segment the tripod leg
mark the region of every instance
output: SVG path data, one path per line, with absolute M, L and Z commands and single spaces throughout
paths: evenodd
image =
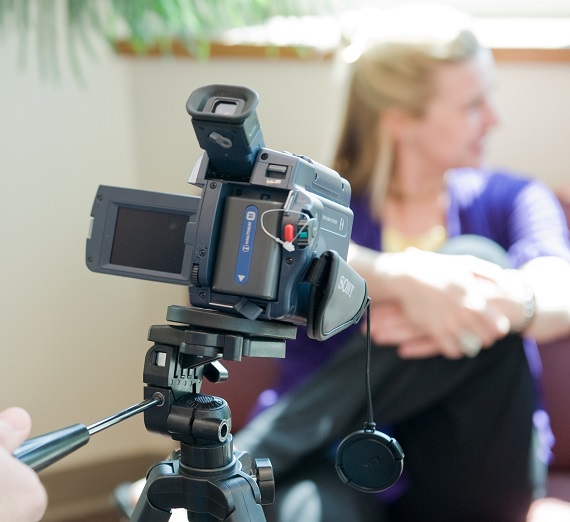
M 188 520 L 195 522 L 209 522 L 221 520 L 228 522 L 266 522 L 262 507 L 258 502 L 254 491 L 257 487 L 253 478 L 242 472 L 231 473 L 226 477 L 220 476 L 206 480 L 180 475 L 177 461 L 166 461 L 157 464 L 149 470 L 145 486 L 131 517 L 131 522 L 168 522 L 171 517 L 171 507 L 187 509 Z M 158 508 L 152 501 L 153 497 L 169 507 Z
M 225 486 L 231 491 L 235 509 L 223 522 L 265 522 L 266 520 L 261 504 L 256 503 L 250 484 L 243 476 L 236 476 L 224 482 Z
M 152 467 L 147 475 L 147 480 L 144 488 L 138 500 L 133 513 L 130 518 L 131 522 L 168 522 L 171 516 L 171 510 L 167 510 L 161 509 L 155 506 L 149 501 L 148 492 L 154 481 L 161 476 L 174 474 L 174 471 L 172 462 L 161 462 Z

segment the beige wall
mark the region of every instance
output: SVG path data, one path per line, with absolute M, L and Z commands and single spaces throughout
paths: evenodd
M 216 82 L 245 84 L 260 92 L 259 114 L 267 147 L 304 154 L 327 163 L 341 105 L 341 80 L 335 63 L 314 61 L 216 60 L 201 64 L 188 60 L 135 60 L 112 56 L 100 49 L 96 61 L 85 60 L 86 86 L 81 88 L 66 70 L 57 86 L 40 80 L 32 61 L 25 70 L 18 69 L 13 38 L 0 44 L 0 173 L 2 201 L 0 205 L 0 320 L 2 340 L 0 370 L 0 408 L 16 403 L 29 409 L 35 420 L 34 435 L 81 421 L 86 425 L 140 400 L 142 362 L 147 348 L 146 331 L 149 324 L 162 323 L 167 304 L 186 301 L 182 288 L 90 273 L 84 265 L 83 255 L 91 205 L 97 185 L 101 183 L 183 193 L 189 190 L 185 180 L 200 153 L 184 103 L 194 87 Z M 531 172 L 554 186 L 567 182 L 570 165 L 570 64 L 499 64 L 500 100 L 509 117 L 504 128 L 498 132 L 490 151 L 491 162 Z M 97 435 L 90 444 L 58 465 L 71 466 L 96 459 L 168 445 L 168 440 L 146 433 L 140 417 Z
M 163 321 L 166 302 L 175 301 L 159 294 L 155 302 L 154 284 L 93 274 L 84 265 L 84 251 L 92 201 L 99 183 L 129 186 L 137 184 L 130 71 L 128 66 L 100 51 L 98 60 L 89 64 L 85 87 L 81 87 L 67 72 L 56 85 L 40 80 L 33 60 L 24 71 L 18 67 L 15 41 L 9 40 L 0 46 L 0 290 L 1 359 L 0 364 L 0 408 L 13 404 L 25 406 L 34 418 L 34 435 L 80 422 L 89 424 L 139 401 L 142 396 L 142 364 L 147 347 L 146 334 L 149 323 Z M 67 466 L 104 457 L 112 458 L 168 442 L 146 432 L 140 416 L 99 434 L 84 448 L 58 465 Z
M 503 113 L 503 122 L 491 141 L 488 159 L 489 163 L 498 166 L 505 166 L 525 172 L 543 180 L 555 188 L 561 185 L 570 183 L 570 63 L 498 63 L 497 90 L 498 100 Z

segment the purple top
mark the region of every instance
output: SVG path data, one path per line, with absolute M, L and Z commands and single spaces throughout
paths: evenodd
M 506 250 L 512 266 L 519 267 L 534 258 L 542 256 L 558 256 L 570 261 L 570 244 L 568 230 L 563 212 L 554 194 L 541 182 L 502 172 L 468 169 L 461 169 L 452 172 L 448 180 L 447 234 L 450 238 L 466 234 L 478 235 L 491 239 Z M 280 361 L 280 381 L 276 391 L 280 394 L 298 385 L 339 349 L 358 327 L 354 326 L 323 342 L 315 341 L 308 338 L 303 328 L 299 328 L 296 340 L 287 342 L 286 358 Z M 381 251 L 381 224 L 373 219 L 366 194 L 353 198 L 351 205 L 354 215 L 352 240 L 359 245 Z M 536 343 L 527 339 L 526 350 L 530 365 L 536 376 L 541 371 Z

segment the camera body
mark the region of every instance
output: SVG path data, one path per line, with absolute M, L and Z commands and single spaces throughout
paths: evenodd
M 243 310 L 242 303 L 257 316 L 302 324 L 306 321 L 309 285 L 302 281 L 311 260 L 328 250 L 334 250 L 346 258 L 353 218 L 350 208 L 350 186 L 338 173 L 307 158 L 265 148 L 253 104 L 238 106 L 231 118 L 202 110 L 215 109 L 217 103 L 227 105 L 232 98 L 244 93 L 217 87 L 194 91 L 187 104 L 200 144 L 206 151 L 189 181 L 203 189 L 198 217 L 195 223 L 193 265 L 190 298 L 194 306 L 224 310 L 237 307 Z M 222 136 L 229 141 L 244 140 L 237 144 L 237 152 L 225 142 L 220 146 L 212 137 Z M 235 130 L 245 128 L 243 135 Z M 256 311 L 252 303 L 262 309 Z
M 205 152 L 194 167 L 189 182 L 203 190 L 200 197 L 175 195 L 101 186 L 92 209 L 92 229 L 87 244 L 87 264 L 93 271 L 151 280 L 189 285 L 190 303 L 195 307 L 217 310 L 253 319 L 281 320 L 297 325 L 305 324 L 317 306 L 314 283 L 306 279 L 309 268 L 327 252 L 335 252 L 333 260 L 325 263 L 328 273 L 333 266 L 334 274 L 321 280 L 319 294 L 335 294 L 331 301 L 341 308 L 334 316 L 352 313 L 349 324 L 342 318 L 343 328 L 360 318 L 367 298 L 365 283 L 345 263 L 354 218 L 349 206 L 351 193 L 349 184 L 338 173 L 305 157 L 265 148 L 256 111 L 258 96 L 249 88 L 229 85 L 211 85 L 195 90 L 186 103 L 198 141 Z

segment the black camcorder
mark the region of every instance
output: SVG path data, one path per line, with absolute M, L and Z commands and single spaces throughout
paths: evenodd
M 248 452 L 233 450 L 230 409 L 224 399 L 200 393 L 203 376 L 213 383 L 226 380 L 229 374 L 218 359 L 240 361 L 242 356 L 285 357 L 285 342 L 295 338 L 298 325 L 307 325 L 307 336 L 322 341 L 359 321 L 369 302 L 365 281 L 346 263 L 353 218 L 350 206 L 350 186 L 339 174 L 307 158 L 265 148 L 256 112 L 257 94 L 248 88 L 228 85 L 211 85 L 195 90 L 186 104 L 203 153 L 188 181 L 203 190 L 201 196 L 169 194 L 100 185 L 93 205 L 86 249 L 86 264 L 92 271 L 189 286 L 190 306 L 169 306 L 166 318 L 169 324 L 150 326 L 147 339 L 154 343 L 146 352 L 143 373 L 144 401 L 88 427 L 79 424 L 26 442 L 14 455 L 40 470 L 85 444 L 92 434 L 143 411 L 147 431 L 168 435 L 181 446 L 171 459 L 153 465 L 130 520 L 168 520 L 173 507 L 186 509 L 189 519 L 265 522 L 262 505 L 274 502 L 275 486 L 271 463 L 268 458 L 254 459 Z M 404 456 L 394 440 L 376 431 L 371 417 L 364 429 L 344 438 L 336 464 L 341 480 L 367 493 L 387 489 L 400 476 Z
M 336 172 L 306 157 L 265 148 L 256 110 L 258 95 L 249 88 L 230 85 L 210 85 L 195 90 L 188 99 L 187 106 L 200 146 L 205 152 L 194 167 L 189 182 L 203 190 L 201 196 L 177 195 L 100 185 L 92 209 L 91 230 L 87 241 L 86 264 L 92 271 L 189 286 L 190 305 L 252 319 L 283 321 L 296 325 L 307 325 L 308 337 L 324 340 L 359 320 L 368 303 L 366 282 L 345 262 L 352 228 L 353 214 L 349 207 L 351 192 L 349 183 Z

